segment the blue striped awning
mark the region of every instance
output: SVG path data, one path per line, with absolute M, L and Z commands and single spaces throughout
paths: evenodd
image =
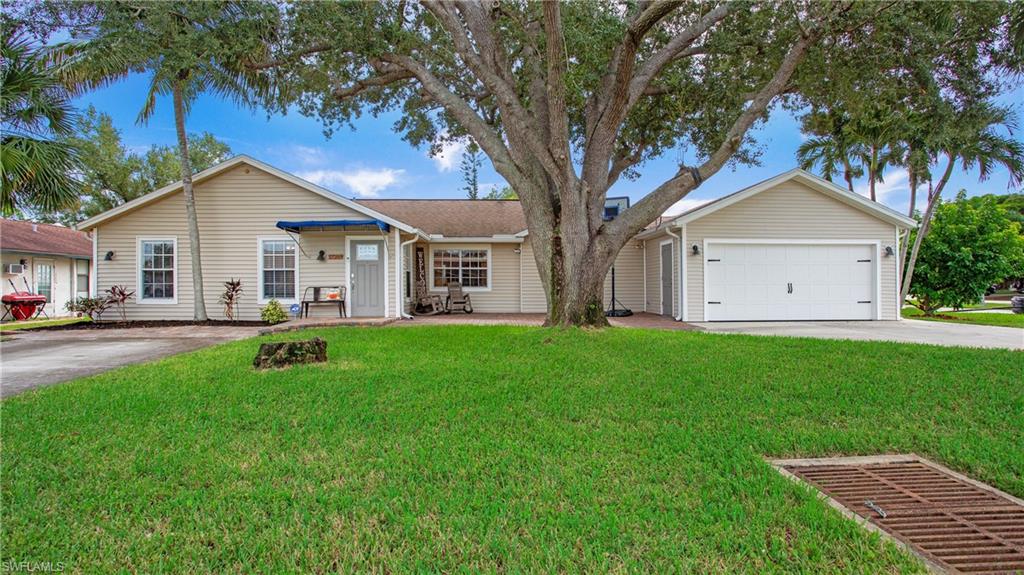
M 276 227 L 285 231 L 296 233 L 302 233 L 302 231 L 323 231 L 331 229 L 339 229 L 344 230 L 350 227 L 356 227 L 375 226 L 383 232 L 387 232 L 391 229 L 389 223 L 374 219 L 368 219 L 366 220 L 318 220 L 296 221 L 277 221 Z

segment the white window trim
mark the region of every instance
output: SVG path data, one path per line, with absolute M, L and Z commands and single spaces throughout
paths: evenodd
M 91 293 L 92 269 L 92 265 L 89 259 L 85 258 L 72 258 L 72 274 L 74 278 L 74 289 L 72 295 L 73 301 L 78 299 L 80 293 L 85 293 L 86 297 L 90 297 Z M 83 286 L 79 284 L 79 270 L 78 266 L 80 262 L 85 262 L 85 269 L 88 280 Z
M 266 305 L 271 299 L 275 299 L 283 305 L 297 304 L 301 301 L 300 286 L 300 250 L 297 241 L 288 236 L 257 236 L 257 244 L 256 249 L 258 273 L 257 278 L 257 301 L 259 305 Z M 264 272 L 263 244 L 268 241 L 285 241 L 295 244 L 295 251 L 294 298 L 264 298 Z
M 435 250 L 480 250 L 486 252 L 487 264 L 487 288 L 462 286 L 463 292 L 490 292 L 493 288 L 493 262 L 491 244 L 447 244 L 435 245 L 431 244 L 429 248 L 428 277 L 428 292 L 448 294 L 447 287 L 436 287 L 433 285 L 434 277 L 434 254 Z
M 135 299 L 137 304 L 142 305 L 174 305 L 178 303 L 179 287 L 179 266 L 178 266 L 180 255 L 176 236 L 152 237 L 146 236 L 144 237 L 137 237 L 136 246 L 137 295 Z M 143 251 L 142 246 L 143 242 L 172 242 L 174 251 L 173 268 L 173 284 L 174 296 L 171 298 L 147 298 L 143 297 L 142 267 L 143 259 Z

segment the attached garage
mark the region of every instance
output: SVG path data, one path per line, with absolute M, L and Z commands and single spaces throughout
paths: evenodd
M 647 251 L 662 255 L 662 245 L 671 244 L 674 260 L 670 266 L 660 257 L 647 259 L 659 281 L 647 290 L 648 310 L 692 322 L 717 321 L 892 320 L 899 319 L 898 247 L 901 239 L 915 224 L 914 220 L 806 172 L 794 170 L 685 213 L 639 236 L 647 242 Z M 672 305 L 665 305 L 666 275 L 672 274 Z
M 707 253 L 705 275 L 707 283 L 706 321 L 845 320 L 877 320 L 878 275 L 878 244 L 852 244 L 821 241 L 802 243 L 787 243 L 716 240 L 705 240 Z

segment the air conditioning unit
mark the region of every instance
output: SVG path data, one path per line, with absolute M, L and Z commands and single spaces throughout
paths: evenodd
M 4 273 L 8 274 L 12 274 L 19 275 L 25 273 L 26 266 L 22 264 L 4 264 L 3 269 Z

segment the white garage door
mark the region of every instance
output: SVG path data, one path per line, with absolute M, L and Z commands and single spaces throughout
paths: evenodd
M 876 245 L 821 244 L 723 243 L 709 242 L 705 246 L 707 321 L 835 320 L 875 320 L 876 292 Z

